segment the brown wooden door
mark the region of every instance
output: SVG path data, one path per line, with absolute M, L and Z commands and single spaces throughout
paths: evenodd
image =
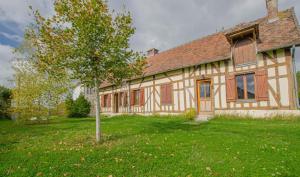
M 211 113 L 212 111 L 212 104 L 211 87 L 211 81 L 209 80 L 200 80 L 202 81 L 197 81 L 197 94 L 198 112 L 199 114 L 204 113 Z

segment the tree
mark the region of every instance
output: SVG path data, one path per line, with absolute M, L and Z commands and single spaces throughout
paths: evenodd
M 0 87 L 0 119 L 3 118 L 10 118 L 9 110 L 11 105 L 11 90 L 5 87 L 1 86 Z
M 15 75 L 15 81 L 16 87 L 12 91 L 13 105 L 12 110 L 17 116 L 17 121 L 27 121 L 33 118 L 39 120 L 48 119 L 51 115 L 52 110 L 57 110 L 59 105 L 63 102 L 64 98 L 64 94 L 68 91 L 69 82 L 67 80 L 63 79 L 58 80 L 55 78 L 50 77 L 39 71 L 35 68 L 35 66 L 30 60 L 26 61 L 22 60 L 15 63 L 14 67 Z
M 33 11 L 36 21 L 36 30 L 30 30 L 25 34 L 32 40 L 37 52 L 38 57 L 36 57 L 38 66 L 45 70 L 51 71 L 52 68 L 68 69 L 69 74 L 82 83 L 90 87 L 94 87 L 96 92 L 96 139 L 98 143 L 101 137 L 100 130 L 100 92 L 99 87 L 103 82 L 108 81 L 113 84 L 118 85 L 124 80 L 135 76 L 141 74 L 142 68 L 144 64 L 144 58 L 138 53 L 132 51 L 129 47 L 129 39 L 134 33 L 135 29 L 132 25 L 132 19 L 130 13 L 125 11 L 119 13 L 111 12 L 108 7 L 107 2 L 103 0 L 55 0 L 54 6 L 55 12 L 54 16 L 47 18 L 42 17 L 38 11 Z
M 75 101 L 69 96 L 66 100 L 65 104 L 67 105 L 68 117 L 72 118 L 73 117 L 77 118 L 82 117 L 87 117 L 90 112 L 91 105 L 89 101 L 83 96 L 85 95 L 80 94 L 80 95 Z

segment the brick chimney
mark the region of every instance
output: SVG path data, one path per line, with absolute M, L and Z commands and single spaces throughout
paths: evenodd
M 278 20 L 279 19 L 278 16 L 278 0 L 266 0 L 266 4 L 268 16 L 268 20 L 270 24 L 271 23 Z
M 159 53 L 159 50 L 157 49 L 153 48 L 147 51 L 147 56 L 149 57 L 154 56 Z

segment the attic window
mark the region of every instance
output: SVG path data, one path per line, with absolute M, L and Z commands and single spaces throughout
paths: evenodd
M 233 47 L 233 57 L 235 65 L 242 65 L 256 62 L 256 47 L 255 42 L 253 39 L 249 38 L 243 38 L 235 41 L 235 43 Z

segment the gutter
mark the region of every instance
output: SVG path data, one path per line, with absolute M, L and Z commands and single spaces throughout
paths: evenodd
M 296 104 L 296 108 L 299 109 L 300 107 L 298 95 L 298 84 L 299 84 L 297 80 L 297 74 L 295 60 L 295 46 L 294 44 L 290 50 L 291 50 L 292 61 L 293 67 L 292 69 L 294 81 L 294 91 L 295 97 L 294 99 L 296 100 L 294 100 Z

